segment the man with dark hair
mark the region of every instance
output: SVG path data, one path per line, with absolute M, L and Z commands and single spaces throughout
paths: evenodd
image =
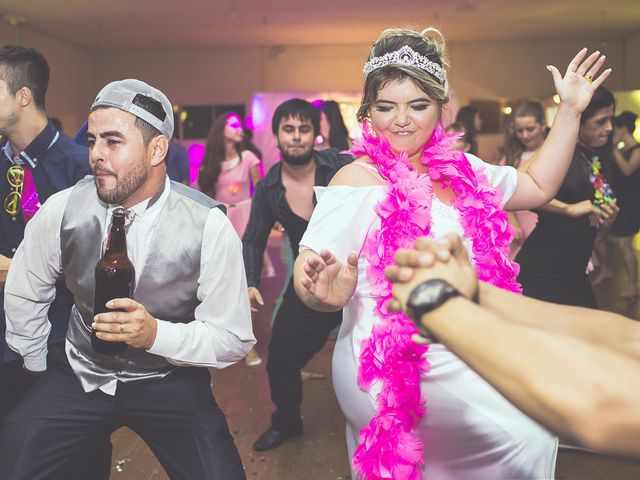
M 222 368 L 242 359 L 254 344 L 239 238 L 217 202 L 199 192 L 167 179 L 165 159 L 173 129 L 172 105 L 162 92 L 136 79 L 111 82 L 97 95 L 88 118 L 89 161 L 94 175 L 53 196 L 36 215 L 15 256 L 6 283 L 7 344 L 22 355 L 25 369 L 35 372 L 47 371 L 28 396 L 7 418 L 0 431 L 0 478 L 13 480 L 56 478 L 88 438 L 121 426 L 129 426 L 147 442 L 171 478 L 195 479 L 216 478 L 234 480 L 246 477 L 224 415 L 212 396 L 208 367 Z M 105 304 L 111 311 L 94 316 L 95 266 L 100 257 L 114 212 L 124 210 L 127 220 L 127 252 L 136 272 L 133 298 L 118 298 Z M 53 286 L 62 273 L 73 298 L 65 347 L 53 347 L 46 357 L 46 312 Z M 115 357 L 94 352 L 90 339 L 92 329 L 102 341 L 125 343 L 129 348 Z
M 49 66 L 44 56 L 37 50 L 19 45 L 4 45 L 0 51 L 0 63 L 3 67 L 0 73 L 0 80 L 4 81 L 9 92 L 13 97 L 21 90 L 25 88 L 30 91 L 30 97 L 37 109 L 41 111 L 45 111 L 45 98 L 49 80 Z
M 270 169 L 264 179 L 257 184 L 251 208 L 250 218 L 243 239 L 243 251 L 250 298 L 254 307 L 265 304 L 257 287 L 260 281 L 263 255 L 271 229 L 277 220 L 289 235 L 293 256 L 297 257 L 300 240 L 307 226 L 316 202 L 314 186 L 327 186 L 330 180 L 341 167 L 353 160 L 350 154 L 339 154 L 338 150 L 330 149 L 319 152 L 313 149 L 315 139 L 319 131 L 319 110 L 310 103 L 300 99 L 292 99 L 280 105 L 274 112 L 272 127 L 283 160 Z M 277 447 L 287 440 L 302 434 L 301 406 L 302 400 L 302 383 L 300 370 L 324 345 L 330 333 L 341 322 L 342 312 L 319 313 L 304 305 L 297 297 L 290 277 L 280 308 L 274 321 L 267 365 L 272 400 L 276 407 L 269 427 L 252 446 L 256 451 L 263 451 Z
M 295 98 L 284 102 L 278 106 L 274 112 L 272 119 L 272 131 L 278 141 L 277 137 L 281 124 L 282 120 L 294 117 L 308 122 L 316 135 L 319 134 L 320 128 L 320 113 L 319 109 L 309 102 Z
M 0 50 L 0 133 L 5 139 L 0 145 L 0 193 L 3 203 L 0 213 L 0 262 L 4 271 L 10 267 L 11 260 L 23 239 L 26 226 L 39 208 L 56 192 L 72 186 L 90 172 L 87 149 L 77 144 L 58 130 L 48 118 L 44 108 L 49 76 L 49 67 L 43 55 L 35 49 L 14 45 L 5 45 Z M 5 347 L 4 294 L 0 293 L 0 420 L 1 422 L 18 403 L 39 378 L 22 369 L 23 360 L 12 350 Z M 111 447 L 108 433 L 99 437 L 75 459 L 73 472 L 64 473 L 65 478 L 108 478 L 110 469 Z M 73 298 L 62 282 L 57 282 L 52 291 L 53 302 L 49 308 L 45 336 L 51 346 L 64 344 Z M 23 315 L 24 321 L 31 320 Z

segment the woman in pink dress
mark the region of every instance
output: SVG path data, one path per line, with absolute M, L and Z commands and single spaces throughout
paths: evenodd
M 199 174 L 198 183 L 201 191 L 221 202 L 227 206 L 227 215 L 241 239 L 249 219 L 251 204 L 251 185 L 255 185 L 261 178 L 259 166 L 260 161 L 255 154 L 247 150 L 242 151 L 241 147 L 244 136 L 243 125 L 237 113 L 229 112 L 218 117 L 213 123 L 208 135 L 206 147 Z M 253 348 L 247 355 L 246 362 L 248 366 L 258 366 L 262 361 Z M 264 262 L 266 276 L 274 276 L 274 268 L 266 252 Z

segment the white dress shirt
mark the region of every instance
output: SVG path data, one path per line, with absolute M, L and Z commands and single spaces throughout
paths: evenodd
M 223 368 L 243 358 L 255 343 L 251 321 L 250 306 L 242 257 L 241 243 L 231 223 L 219 209 L 212 208 L 207 218 L 202 239 L 192 239 L 196 242 L 201 241 L 201 258 L 197 297 L 200 303 L 195 310 L 195 320 L 186 324 L 157 319 L 157 333 L 154 343 L 147 352 L 165 357 L 168 362 L 177 366 L 198 366 Z M 8 346 L 22 356 L 26 368 L 32 371 L 46 371 L 47 340 L 50 329 L 47 313 L 55 294 L 55 282 L 62 273 L 60 234 L 62 219 L 72 189 L 66 189 L 50 197 L 26 227 L 24 239 L 15 253 L 5 287 L 6 338 Z M 167 177 L 164 190 L 157 202 L 147 208 L 149 198 L 132 207 L 135 217 L 127 233 L 127 252 L 139 277 L 147 260 L 150 243 L 156 227 L 158 217 L 169 195 L 170 183 Z M 104 393 L 115 394 L 117 379 L 99 387 Z M 111 214 L 117 205 L 108 207 L 105 225 L 110 225 Z M 66 345 L 67 355 L 74 348 L 67 340 Z M 104 239 L 109 234 L 105 228 Z

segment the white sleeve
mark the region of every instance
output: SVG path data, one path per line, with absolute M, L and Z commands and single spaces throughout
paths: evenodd
M 47 316 L 49 308 L 55 297 L 55 285 L 61 271 L 60 229 L 64 212 L 71 188 L 57 193 L 49 198 L 30 221 L 26 225 L 24 238 L 13 257 L 6 281 L 4 295 L 6 323 L 6 340 L 9 347 L 23 357 L 25 367 L 32 371 L 46 371 L 47 342 L 51 326 Z
M 373 222 L 378 218 L 375 212 L 375 207 L 384 194 L 384 190 L 382 186 L 356 187 L 339 185 L 328 187 L 314 187 L 318 201 L 305 233 L 300 241 L 300 250 L 309 249 L 318 252 L 324 249 L 331 251 L 341 262 L 345 261 L 350 252 L 354 251 L 359 255 L 367 234 Z
M 514 167 L 502 165 L 495 165 L 487 163 L 475 156 L 467 153 L 466 156 L 475 172 L 478 173 L 484 173 L 488 180 L 503 196 L 499 204 L 503 207 L 508 202 L 516 191 L 517 183 L 517 171 Z
M 202 240 L 201 265 L 197 295 L 200 303 L 195 310 L 195 320 L 187 324 L 177 323 L 157 319 L 158 324 L 156 340 L 148 352 L 165 357 L 171 364 L 223 368 L 241 360 L 256 342 L 252 329 L 250 308 L 240 240 L 231 223 L 218 208 L 211 210 L 206 222 Z

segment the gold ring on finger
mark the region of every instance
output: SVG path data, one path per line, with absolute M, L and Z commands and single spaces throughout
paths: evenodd
M 593 76 L 589 74 L 585 74 L 587 75 L 584 75 L 585 80 L 586 80 L 590 83 L 594 82 L 593 81 Z
M 119 327 L 119 334 L 121 335 L 125 333 L 124 326 L 124 324 L 120 324 Z

